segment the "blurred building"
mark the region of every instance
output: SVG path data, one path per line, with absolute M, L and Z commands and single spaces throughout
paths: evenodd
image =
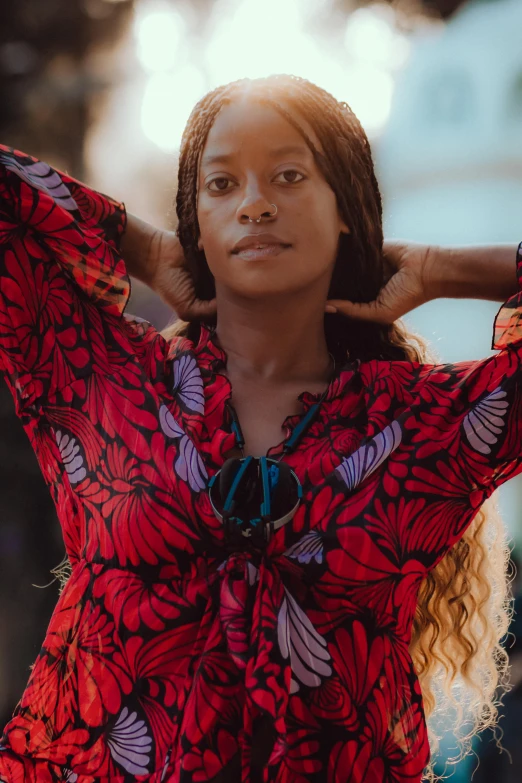
M 508 242 L 516 244 L 522 240 L 522 52 L 520 42 L 522 23 L 522 2 L 518 0 L 476 0 L 463 6 L 447 25 L 427 28 L 414 39 L 409 60 L 396 85 L 391 115 L 377 148 L 379 179 L 384 190 L 385 213 L 385 236 L 445 245 L 458 245 Z M 441 360 L 449 362 L 483 358 L 491 353 L 492 323 L 500 304 L 485 301 L 445 299 L 427 303 L 405 318 L 412 328 L 428 338 Z M 519 477 L 498 490 L 500 507 L 511 534 L 522 545 L 522 481 Z

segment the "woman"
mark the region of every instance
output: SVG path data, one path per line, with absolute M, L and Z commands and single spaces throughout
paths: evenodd
M 507 626 L 504 562 L 507 550 L 497 521 L 494 541 L 480 506 L 501 483 L 520 471 L 521 296 L 515 272 L 515 248 L 444 250 L 419 246 L 392 246 L 383 264 L 381 205 L 367 137 L 349 108 L 306 80 L 279 76 L 220 87 L 197 103 L 185 129 L 180 158 L 176 234 L 157 231 L 125 213 L 123 206 L 20 152 L 3 147 L 1 357 L 16 406 L 56 503 L 72 572 L 62 592 L 24 695 L 5 731 L 0 758 L 1 781 L 158 781 L 317 781 L 363 783 L 420 779 L 430 760 L 424 709 L 433 710 L 437 668 L 476 684 L 475 728 L 495 721 L 493 693 L 507 666 L 498 643 Z M 425 363 L 424 352 L 395 319 L 435 296 L 469 296 L 508 300 L 495 320 L 495 355 L 483 361 L 449 365 Z M 123 314 L 129 294 L 128 271 L 164 296 L 184 320 L 160 335 L 148 322 Z

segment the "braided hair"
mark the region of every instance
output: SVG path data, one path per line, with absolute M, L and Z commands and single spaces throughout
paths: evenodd
M 198 299 L 212 299 L 215 295 L 215 283 L 203 251 L 198 249 L 199 229 L 197 214 L 197 191 L 200 157 L 210 130 L 218 113 L 247 87 L 259 102 L 277 110 L 302 136 L 327 182 L 335 194 L 342 219 L 350 226 L 350 234 L 341 234 L 338 253 L 327 298 L 366 302 L 374 300 L 384 283 L 382 216 L 382 201 L 374 169 L 369 141 L 359 121 L 347 103 L 338 101 L 327 91 L 303 78 L 283 74 L 254 79 L 241 79 L 215 89 L 203 97 L 193 109 L 183 133 L 179 161 L 176 207 L 178 222 L 177 232 L 189 269 L 194 277 Z M 339 313 L 325 313 L 325 335 L 328 348 L 341 364 L 348 358 L 365 360 L 375 358 L 421 360 L 420 342 L 412 335 L 407 335 L 399 321 L 389 325 L 351 321 Z M 180 322 L 175 330 L 169 329 L 166 334 L 184 334 L 197 342 L 200 324 Z M 314 128 L 325 154 L 317 149 L 297 118 L 301 115 Z

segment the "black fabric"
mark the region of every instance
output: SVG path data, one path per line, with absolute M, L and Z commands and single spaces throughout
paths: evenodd
M 267 764 L 271 752 L 277 737 L 272 719 L 267 715 L 260 715 L 254 720 L 253 729 L 253 737 L 251 753 L 251 766 L 250 783 L 262 783 L 263 777 L 263 771 Z M 241 783 L 241 760 L 240 753 L 237 753 L 228 764 L 212 781 L 212 783 Z

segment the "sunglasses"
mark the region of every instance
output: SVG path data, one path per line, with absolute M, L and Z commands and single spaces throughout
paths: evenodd
M 210 480 L 208 487 L 210 501 L 215 515 L 223 524 L 226 544 L 235 548 L 246 548 L 249 544 L 259 548 L 265 548 L 275 531 L 290 521 L 294 516 L 301 502 L 303 494 L 302 486 L 297 476 L 288 464 L 269 458 L 248 456 L 241 458 L 230 458 Z

